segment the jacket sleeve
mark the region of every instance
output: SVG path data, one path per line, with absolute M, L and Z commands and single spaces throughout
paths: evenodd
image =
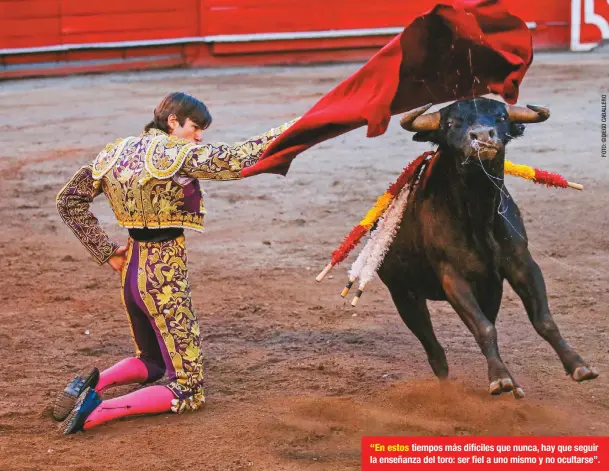
M 242 170 L 255 164 L 274 139 L 296 122 L 299 118 L 291 121 L 271 130 L 264 134 L 253 137 L 243 142 L 233 144 L 217 143 L 201 145 L 192 150 L 186 158 L 180 170 L 180 175 L 203 180 L 233 180 L 242 178 L 241 174 Z
M 102 192 L 99 185 L 92 177 L 92 166 L 85 166 L 78 170 L 61 191 L 57 194 L 57 209 L 62 219 L 100 265 L 108 261 L 120 245 L 111 241 L 99 224 L 98 220 L 89 210 L 90 205 L 96 196 Z

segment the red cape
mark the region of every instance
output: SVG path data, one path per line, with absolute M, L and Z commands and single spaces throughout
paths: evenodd
M 241 171 L 244 177 L 265 173 L 287 174 L 292 160 L 300 153 L 320 142 L 327 140 L 367 124 L 367 137 L 374 137 L 385 133 L 392 116 L 429 103 L 435 104 L 492 93 L 500 94 L 507 103 L 516 103 L 519 86 L 533 58 L 532 38 L 527 26 L 521 19 L 508 13 L 498 0 L 489 0 L 461 8 L 440 4 L 416 19 L 360 69 L 324 96 L 298 121 L 273 142 L 264 153 L 258 163 Z

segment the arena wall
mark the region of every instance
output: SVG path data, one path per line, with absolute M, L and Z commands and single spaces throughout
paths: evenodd
M 247 65 L 295 64 L 365 60 L 369 58 L 417 16 L 432 8 L 439 0 L 404 1 L 400 0 L 381 0 L 376 2 L 353 0 L 183 0 L 176 2 L 161 0 L 108 0 L 89 2 L 78 0 L 0 0 L 0 79 L 74 73 L 176 67 L 209 67 Z M 531 31 L 536 50 L 563 49 L 587 51 L 609 38 L 609 2 L 601 0 L 503 0 L 510 11 L 525 20 Z

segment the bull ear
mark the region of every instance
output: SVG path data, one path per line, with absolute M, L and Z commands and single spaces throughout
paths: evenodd
M 526 126 L 523 124 L 519 123 L 515 123 L 511 122 L 509 130 L 510 138 L 518 138 L 522 136 L 523 136 Z
M 435 144 L 439 144 L 438 140 L 438 136 L 436 132 L 437 131 L 422 131 L 415 133 L 413 137 L 413 141 L 418 142 L 430 142 Z

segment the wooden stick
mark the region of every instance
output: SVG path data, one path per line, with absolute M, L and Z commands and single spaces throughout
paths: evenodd
M 324 269 L 317 277 L 316 280 L 317 282 L 321 282 L 333 267 L 332 263 L 329 263 Z
M 352 301 L 351 305 L 354 307 L 358 304 L 358 302 L 362 295 L 365 287 L 365 285 L 358 289 L 354 298 Z
M 341 294 L 341 297 L 346 297 L 350 289 L 353 285 L 355 281 L 356 280 L 349 279 L 349 280 L 346 286 L 343 290 Z
M 583 190 L 584 188 L 584 186 L 580 184 L 570 182 L 566 182 L 568 183 L 568 187 L 573 188 L 579 190 Z

